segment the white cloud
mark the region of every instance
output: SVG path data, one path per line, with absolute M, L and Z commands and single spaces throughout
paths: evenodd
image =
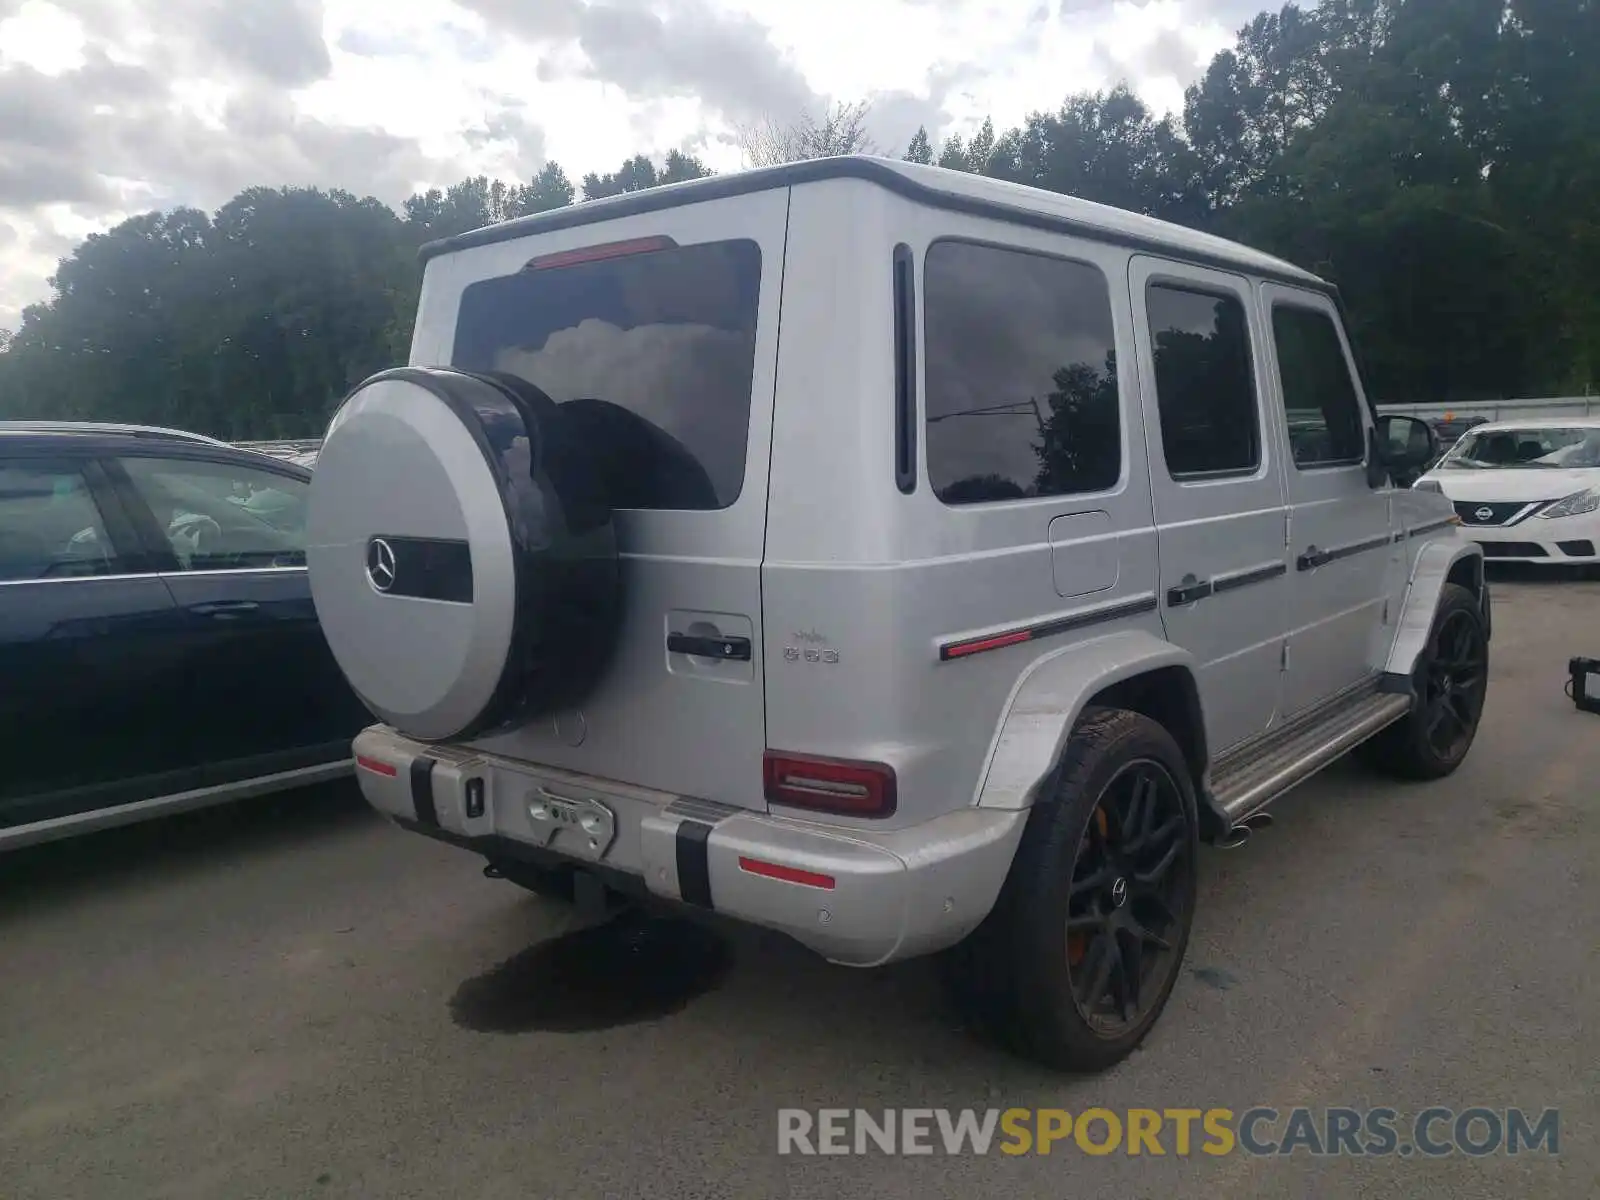
M 1257 7 L 1252 0 L 713 0 L 0 0 L 0 327 L 15 325 L 21 306 L 47 296 L 46 277 L 71 242 L 148 205 L 216 206 L 245 185 L 324 184 L 400 202 L 411 190 L 481 173 L 523 179 L 552 157 L 573 177 L 612 170 L 632 153 L 689 149 L 720 170 L 738 167 L 731 125 L 833 100 L 875 99 L 873 133 L 896 151 L 921 123 L 936 135 L 968 131 L 989 114 L 1002 129 L 1078 90 L 1108 86 L 1124 75 L 1158 109 L 1181 105 L 1182 87 Z

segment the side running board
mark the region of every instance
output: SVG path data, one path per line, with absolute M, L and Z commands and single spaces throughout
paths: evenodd
M 1230 826 L 1241 825 L 1277 798 L 1406 714 L 1412 705 L 1411 694 L 1381 690 L 1375 681 L 1289 720 L 1286 724 L 1220 758 L 1212 770 L 1211 797 L 1219 816 Z

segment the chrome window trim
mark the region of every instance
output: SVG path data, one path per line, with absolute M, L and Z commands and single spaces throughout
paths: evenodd
M 307 572 L 306 566 L 285 566 L 283 567 L 235 568 L 208 570 L 183 570 L 74 576 L 33 579 L 0 580 L 0 587 L 41 584 L 62 584 L 124 581 L 178 576 L 186 578 L 193 577 L 270 575 Z

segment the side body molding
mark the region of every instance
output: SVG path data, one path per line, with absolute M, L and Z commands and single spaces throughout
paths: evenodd
M 1106 687 L 1156 669 L 1178 667 L 1194 675 L 1194 660 L 1188 652 L 1147 632 L 1135 630 L 1115 633 L 1069 645 L 1033 660 L 1014 685 L 993 740 L 976 799 L 977 807 L 1013 810 L 1027 809 L 1035 802 L 1041 785 L 1052 775 L 1067 740 L 1088 700 Z
M 1463 560 L 1473 560 L 1474 583 L 1487 621 L 1489 614 L 1487 585 L 1484 581 L 1482 550 L 1475 542 L 1460 536 L 1442 536 L 1431 541 L 1418 552 L 1402 601 L 1396 632 L 1384 669 L 1387 673 L 1409 677 L 1427 641 L 1442 589 L 1452 570 Z

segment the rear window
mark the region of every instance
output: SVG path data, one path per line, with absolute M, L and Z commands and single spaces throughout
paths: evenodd
M 510 374 L 531 383 L 578 416 L 610 458 L 607 474 L 618 482 L 611 499 L 616 508 L 719 509 L 734 504 L 743 487 L 753 379 L 761 254 L 754 240 L 728 240 L 546 268 L 477 282 L 463 290 L 451 364 L 467 370 Z

